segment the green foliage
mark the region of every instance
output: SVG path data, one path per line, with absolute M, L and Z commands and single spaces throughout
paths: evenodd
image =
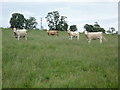
M 49 12 L 45 18 L 47 19 L 49 29 L 52 30 L 57 30 L 57 26 L 59 19 L 60 16 L 58 11 L 52 11 L 54 12 Z
M 94 32 L 95 30 L 93 26 L 93 25 L 86 24 L 84 27 L 88 32 Z
M 15 40 L 13 36 L 13 34 L 11 30 L 3 30 L 2 33 L 2 65 L 2 88 L 118 88 L 118 36 L 116 35 L 105 35 L 107 42 L 103 42 L 101 45 L 98 40 L 96 40 L 92 41 L 91 45 L 88 45 L 88 43 L 84 35 L 85 34 L 80 34 L 80 40 L 76 41 L 78 40 L 73 39 L 72 41 L 68 40 L 67 32 L 60 32 L 60 34 L 58 37 L 54 36 L 50 37 L 48 36 L 46 31 L 30 30 L 28 30 L 28 39 L 26 42 L 24 39 L 20 39 L 20 41 Z
M 35 18 L 33 17 L 28 18 L 30 19 L 25 19 L 23 14 L 17 13 L 13 13 L 11 19 L 10 20 L 10 24 L 11 26 L 9 27 L 14 28 L 18 28 L 23 29 L 21 28 L 32 29 L 36 29 L 36 27 L 37 23 Z
M 104 28 L 95 28 L 95 31 L 100 32 L 106 33 L 105 32 Z
M 65 30 L 66 31 L 68 27 L 68 25 L 66 21 L 64 20 L 68 17 L 64 16 L 59 17 L 61 16 L 60 15 L 58 11 L 52 11 L 54 12 L 49 12 L 45 18 L 47 19 L 49 30 L 57 30 L 64 31 Z
M 111 34 L 112 32 L 109 30 L 106 32 Z
M 68 25 L 66 21 L 64 20 L 68 17 L 64 16 L 61 16 L 60 20 L 58 26 L 57 24 L 58 28 L 56 29 L 63 31 L 67 31 Z
M 67 31 L 69 25 L 66 23 L 63 24 L 63 29 L 61 30 Z
M 105 29 L 100 27 L 100 26 L 96 21 L 94 25 L 91 25 L 87 24 L 83 27 L 89 32 L 101 32 L 105 33 Z
M 35 18 L 33 17 L 29 17 L 29 19 L 26 19 L 25 26 L 26 29 L 36 29 L 36 27 L 37 23 Z
M 116 32 L 115 29 L 116 28 L 112 27 L 111 28 L 110 27 L 108 31 L 107 29 L 107 33 L 112 34 L 118 34 L 117 30 Z
M 77 30 L 77 26 L 75 25 L 71 25 L 70 28 L 71 31 L 76 31 Z
M 99 26 L 98 22 L 95 22 L 94 27 L 96 28 L 100 28 L 100 24 Z
M 114 29 L 116 28 L 112 27 L 110 28 L 112 33 L 116 30 Z
M 23 15 L 19 13 L 13 13 L 11 19 L 10 20 L 10 24 L 11 26 L 9 27 L 14 28 L 23 28 L 24 26 L 25 20 L 24 15 Z

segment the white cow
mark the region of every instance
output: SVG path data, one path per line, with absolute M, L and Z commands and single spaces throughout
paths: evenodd
M 88 43 L 90 43 L 92 39 L 93 40 L 99 39 L 101 44 L 104 38 L 104 40 L 106 40 L 105 37 L 104 37 L 102 32 L 90 32 L 84 31 L 86 38 L 87 36 Z
M 79 40 L 79 32 L 77 31 L 73 32 L 73 31 L 68 30 L 68 36 L 69 40 L 72 40 L 73 37 L 76 37 L 77 40 Z
M 18 29 L 18 30 L 15 28 L 13 28 L 13 31 L 14 37 L 18 39 L 18 40 L 22 37 L 24 37 L 27 41 L 27 30 L 25 29 Z

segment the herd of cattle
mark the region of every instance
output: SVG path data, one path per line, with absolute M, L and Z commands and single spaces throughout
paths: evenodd
M 84 33 L 88 41 L 88 43 L 90 43 L 92 39 L 93 40 L 99 39 L 101 44 L 104 38 L 105 42 L 106 41 L 105 37 L 104 37 L 102 32 L 90 32 L 84 31 Z M 18 30 L 15 28 L 13 28 L 13 34 L 15 38 L 17 38 L 18 41 L 21 37 L 24 37 L 27 41 L 27 30 L 25 29 L 18 29 Z M 68 39 L 71 40 L 72 40 L 73 36 L 74 37 L 78 40 L 79 40 L 79 32 L 78 31 L 74 31 L 74 32 L 69 30 L 67 31 L 68 35 Z M 47 30 L 47 32 L 48 36 L 53 35 L 57 35 L 58 36 L 59 35 L 59 31 L 51 30 Z

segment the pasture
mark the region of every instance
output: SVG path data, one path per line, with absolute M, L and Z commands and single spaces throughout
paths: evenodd
M 73 40 L 68 40 L 68 37 L 67 32 L 60 32 L 58 37 L 56 36 L 48 36 L 46 31 L 30 30 L 28 32 L 28 39 L 26 42 L 24 39 L 20 39 L 19 41 L 14 39 L 12 30 L 2 30 L 2 83 L 2 87 L 5 88 L 117 88 L 118 86 L 118 36 L 116 35 L 105 35 L 107 42 L 102 41 L 104 42 L 100 45 L 99 40 L 93 40 L 89 46 L 88 43 L 84 34 L 80 34 L 80 39 L 78 40 L 77 41 L 74 37 Z

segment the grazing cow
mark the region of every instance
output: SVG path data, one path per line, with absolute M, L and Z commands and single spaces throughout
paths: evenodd
M 73 37 L 76 37 L 77 40 L 79 40 L 79 32 L 77 31 L 73 32 L 73 31 L 68 30 L 68 36 L 69 40 L 72 40 Z
M 104 38 L 104 40 L 106 40 L 105 37 L 104 37 L 102 32 L 90 32 L 84 31 L 86 38 L 87 36 L 88 43 L 90 43 L 92 39 L 93 40 L 99 39 L 101 44 Z
M 58 35 L 59 32 L 54 30 L 49 31 L 51 30 L 47 30 L 48 36 L 53 35 L 51 36 L 55 35 L 59 36 Z
M 18 30 L 15 28 L 13 28 L 13 31 L 14 37 L 18 39 L 18 40 L 22 37 L 24 37 L 27 41 L 27 30 L 25 29 L 18 29 Z

